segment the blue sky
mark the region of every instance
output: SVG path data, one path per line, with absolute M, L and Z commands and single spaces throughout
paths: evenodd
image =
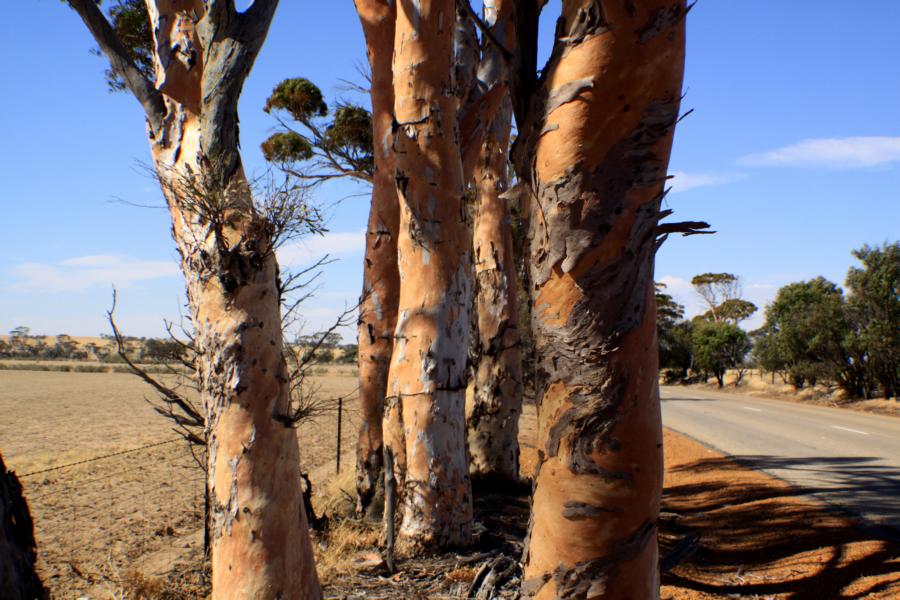
M 667 203 L 679 219 L 707 219 L 718 234 L 668 240 L 658 256 L 657 276 L 691 312 L 700 308 L 687 283 L 695 273 L 729 270 L 743 277 L 745 296 L 763 306 L 784 283 L 821 275 L 841 284 L 851 263 L 851 248 L 900 238 L 900 71 L 895 64 L 900 52 L 900 1 L 865 0 L 851 10 L 838 0 L 753 1 L 702 0 L 689 15 L 684 110 L 695 109 L 678 127 L 670 171 L 675 177 Z M 123 202 L 160 205 L 160 193 L 142 169 L 149 156 L 140 109 L 128 94 L 108 94 L 103 79 L 104 61 L 88 52 L 94 44 L 76 15 L 58 0 L 11 2 L 0 25 L 0 56 L 4 56 L 4 82 L 0 102 L 3 249 L 0 253 L 0 333 L 20 324 L 46 334 L 96 335 L 107 330 L 104 317 L 113 284 L 119 289 L 119 317 L 124 330 L 133 335 L 160 335 L 163 318 L 177 318 L 184 300 L 166 211 L 134 207 Z M 318 3 L 283 0 L 268 38 L 241 99 L 241 131 L 246 167 L 254 174 L 265 169 L 259 148 L 275 123 L 260 109 L 273 86 L 284 77 L 304 76 L 318 83 L 328 96 L 353 97 L 341 87 L 340 79 L 359 79 L 355 69 L 365 60 L 362 35 L 351 0 Z M 345 182 L 322 190 L 320 201 L 334 206 L 329 215 L 330 234 L 290 247 L 281 260 L 298 268 L 327 251 L 338 260 L 327 268 L 320 291 L 304 310 L 310 332 L 319 328 L 359 295 L 364 229 L 368 210 L 365 197 L 347 197 L 365 190 Z M 560 0 L 551 0 L 542 26 L 545 55 Z

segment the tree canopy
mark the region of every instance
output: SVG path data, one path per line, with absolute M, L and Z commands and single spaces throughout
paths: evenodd
M 714 322 L 722 321 L 735 324 L 747 319 L 755 313 L 757 309 L 756 305 L 741 298 L 742 288 L 739 277 L 730 273 L 703 273 L 692 278 L 691 283 L 698 295 L 702 298 L 710 309 L 702 316 L 706 320 Z
M 320 89 L 306 78 L 298 77 L 284 80 L 277 85 L 265 103 L 264 111 L 274 115 L 282 128 L 261 145 L 265 158 L 286 172 L 312 185 L 340 177 L 349 177 L 370 182 L 374 172 L 374 164 L 371 113 L 362 106 L 344 102 L 337 103 L 333 110 L 328 106 Z
M 862 264 L 862 268 L 854 267 L 849 270 L 846 281 L 849 296 L 848 301 L 851 317 L 856 323 L 860 345 L 866 350 L 871 375 L 881 387 L 885 397 L 896 396 L 900 388 L 900 241 L 875 247 L 865 246 L 852 253 Z
M 714 375 L 720 388 L 724 386 L 724 377 L 727 370 L 742 365 L 748 352 L 751 348 L 751 344 L 748 334 L 736 325 L 724 322 L 710 322 L 697 324 L 693 329 L 692 340 L 695 367 Z

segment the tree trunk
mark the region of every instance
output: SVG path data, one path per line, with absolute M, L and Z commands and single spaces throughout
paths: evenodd
M 471 489 L 466 458 L 464 403 L 468 330 L 468 306 L 470 273 L 465 204 L 463 198 L 460 151 L 457 135 L 457 99 L 451 74 L 455 3 L 451 0 L 423 0 L 415 5 L 401 1 L 397 7 L 394 59 L 396 182 L 401 208 L 398 242 L 398 261 L 401 281 L 398 320 L 389 378 L 384 441 L 396 459 L 403 514 L 397 541 L 414 551 L 469 543 L 472 521 Z
M 289 420 L 290 406 L 288 371 L 283 355 L 279 277 L 274 247 L 278 232 L 272 221 L 255 207 L 239 156 L 237 105 L 241 89 L 266 35 L 277 1 L 257 0 L 240 14 L 230 2 L 215 0 L 181 3 L 159 0 L 147 3 L 155 44 L 156 81 L 152 85 L 134 71 L 116 36 L 91 0 L 70 0 L 116 69 L 124 73 L 125 83 L 146 108 L 153 161 L 172 217 L 172 233 L 180 254 L 196 342 L 199 348 L 198 375 L 205 414 L 210 502 L 210 533 L 213 599 L 278 598 L 316 599 L 321 597 L 302 500 L 298 440 Z
M 474 221 L 473 234 L 477 321 L 476 360 L 472 395 L 466 406 L 470 473 L 474 478 L 489 480 L 518 480 L 518 421 L 521 411 L 523 385 L 521 343 L 518 327 L 516 268 L 514 260 L 510 210 L 507 200 L 500 195 L 508 188 L 507 162 L 512 114 L 511 102 L 506 90 L 500 106 L 486 129 L 474 170 L 477 209 Z M 508 49 L 514 45 L 511 17 L 512 3 L 508 0 L 485 1 L 484 19 L 498 41 Z M 486 40 L 478 75 L 479 84 L 488 89 L 501 85 L 508 90 L 508 74 L 500 49 Z
M 374 500 L 382 476 L 383 454 L 382 422 L 394 331 L 396 326 L 400 284 L 397 263 L 397 235 L 399 224 L 399 204 L 394 178 L 394 157 L 391 132 L 394 99 L 391 62 L 393 50 L 396 7 L 390 0 L 356 0 L 355 4 L 364 30 L 371 73 L 371 92 L 375 169 L 364 262 L 364 284 L 358 325 L 360 406 L 362 418 L 357 445 L 357 512 L 378 514 L 383 505 Z
M 27 503 L 22 493 L 22 487 L 14 473 L 7 470 L 0 454 L 0 598 L 7 600 L 32 600 L 45 598 L 45 590 L 35 571 L 36 559 L 36 549 L 33 524 Z
M 662 485 L 662 439 L 657 375 L 658 367 L 653 271 L 657 221 L 681 93 L 684 55 L 684 0 L 570 1 L 564 2 L 556 43 L 543 77 L 524 142 L 530 165 L 535 202 L 532 214 L 532 311 L 538 364 L 539 452 L 524 569 L 523 594 L 537 598 L 658 598 L 656 525 Z

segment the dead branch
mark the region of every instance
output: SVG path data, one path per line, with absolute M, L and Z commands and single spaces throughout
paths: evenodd
M 656 231 L 656 235 L 667 235 L 673 233 L 680 233 L 684 236 L 707 234 L 713 234 L 717 231 L 709 230 L 710 224 L 702 221 L 685 221 L 683 222 L 665 223 L 657 226 Z
M 309 383 L 309 370 L 315 362 L 319 351 L 327 339 L 338 329 L 352 324 L 359 305 L 355 305 L 344 310 L 327 330 L 318 333 L 311 347 L 305 349 L 297 344 L 290 344 L 285 346 L 285 356 L 289 369 L 290 393 L 290 411 L 280 419 L 286 426 L 295 427 L 303 421 L 317 418 L 334 410 L 337 405 L 357 393 L 358 388 L 346 395 L 339 398 L 326 398 L 319 394 L 319 388 Z
M 490 28 L 477 14 L 472 7 L 469 0 L 458 0 L 458 4 L 490 43 L 496 47 L 507 64 L 511 63 L 513 56 L 512 52 L 505 47 L 494 35 Z
M 107 312 L 107 318 L 113 332 L 118 354 L 126 364 L 132 372 L 157 391 L 166 407 L 160 407 L 154 404 L 154 409 L 159 413 L 173 420 L 180 427 L 179 432 L 193 444 L 198 437 L 186 429 L 190 427 L 202 428 L 205 422 L 204 417 L 188 399 L 162 383 L 132 361 L 128 355 L 125 341 L 115 321 L 114 315 L 117 301 L 117 291 L 113 289 L 112 306 Z M 179 414 L 175 412 L 176 407 L 184 414 Z

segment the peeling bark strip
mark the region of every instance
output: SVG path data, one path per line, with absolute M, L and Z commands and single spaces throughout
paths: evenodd
M 564 2 L 555 45 L 517 151 L 517 166 L 529 175 L 535 198 L 531 217 L 532 279 L 532 323 L 536 346 L 540 406 L 539 457 L 524 568 L 525 596 L 537 598 L 658 598 L 656 523 L 662 484 L 661 428 L 658 396 L 653 261 L 659 207 L 680 100 L 684 57 L 684 0 L 571 0 Z
M 173 221 L 172 233 L 180 254 L 196 341 L 201 352 L 198 369 L 208 443 L 208 489 L 210 497 L 212 588 L 214 599 L 316 599 L 321 598 L 302 501 L 298 442 L 294 431 L 281 422 L 289 410 L 289 382 L 282 352 L 281 307 L 272 224 L 255 209 L 239 155 L 237 107 L 240 92 L 268 30 L 278 0 L 257 0 L 243 12 L 237 12 L 233 2 L 222 0 L 158 0 L 146 3 L 155 39 L 156 81 L 153 85 L 127 69 L 125 83 L 147 109 L 152 157 Z M 69 0 L 98 40 L 111 29 L 92 0 Z M 115 43 L 100 43 L 115 69 L 130 62 Z
M 486 90 L 501 89 L 503 93 L 501 104 L 486 127 L 474 171 L 477 207 L 473 232 L 477 321 L 476 362 L 472 397 L 467 400 L 466 412 L 471 475 L 480 479 L 518 480 L 518 421 L 521 411 L 523 384 L 521 342 L 518 327 L 516 268 L 513 253 L 511 218 L 508 202 L 502 195 L 508 187 L 507 162 L 513 106 L 508 95 L 508 72 L 500 49 L 493 44 L 486 44 L 477 74 L 478 85 Z M 515 42 L 512 20 L 512 0 L 487 0 L 485 4 L 485 22 L 503 48 L 514 48 Z
M 398 489 L 403 510 L 397 543 L 419 550 L 465 544 L 471 539 L 472 509 L 465 445 L 464 397 L 468 330 L 469 260 L 465 203 L 463 199 L 460 151 L 457 134 L 457 98 L 451 73 L 455 6 L 454 0 L 425 0 L 398 3 L 393 63 L 396 171 L 395 178 L 400 199 L 400 224 L 398 240 L 398 261 L 401 280 L 398 321 L 389 378 L 384 442 L 396 457 Z
M 397 262 L 397 240 L 399 224 L 399 204 L 394 179 L 394 162 L 392 128 L 394 98 L 391 61 L 393 52 L 396 6 L 392 0 L 355 0 L 366 39 L 371 75 L 371 94 L 375 171 L 372 183 L 372 199 L 366 238 L 364 265 L 364 287 L 361 300 L 358 327 L 360 404 L 362 415 L 357 448 L 357 512 L 377 514 L 381 508 L 375 497 L 382 476 L 383 446 L 382 424 L 389 366 L 393 347 L 393 336 L 396 325 L 400 283 Z

